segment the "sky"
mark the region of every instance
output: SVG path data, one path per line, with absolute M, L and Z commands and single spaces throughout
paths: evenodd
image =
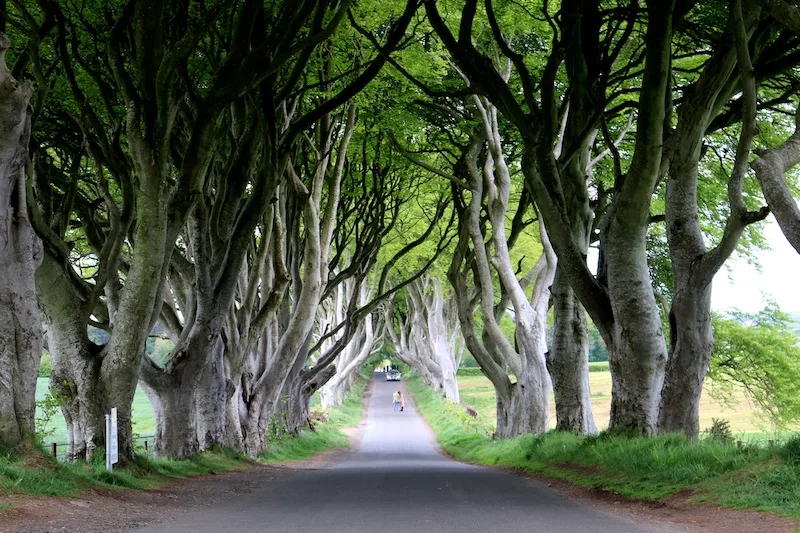
M 734 258 L 728 261 L 714 279 L 712 298 L 712 306 L 717 312 L 735 308 L 747 312 L 756 312 L 764 307 L 765 298 L 770 298 L 777 302 L 782 311 L 789 313 L 800 312 L 800 256 L 786 240 L 771 214 L 764 229 L 764 235 L 772 250 L 764 250 L 759 256 L 760 270 L 743 260 Z

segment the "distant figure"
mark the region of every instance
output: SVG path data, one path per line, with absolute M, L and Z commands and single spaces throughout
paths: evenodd
M 401 391 L 398 391 L 398 392 L 400 399 L 400 411 L 402 412 L 404 409 L 404 398 Z
M 400 407 L 402 399 L 402 394 L 398 389 L 393 395 L 393 410 L 396 412 L 400 410 Z

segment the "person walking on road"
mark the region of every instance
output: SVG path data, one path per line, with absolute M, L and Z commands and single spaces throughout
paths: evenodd
M 393 410 L 396 412 L 400 410 L 400 405 L 402 397 L 402 393 L 398 390 L 393 395 Z
M 403 395 L 401 391 L 398 391 L 398 392 L 400 399 L 400 411 L 402 412 L 404 409 L 404 404 L 405 404 Z

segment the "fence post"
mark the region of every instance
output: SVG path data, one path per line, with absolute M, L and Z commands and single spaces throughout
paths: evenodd
M 57 444 L 56 442 L 52 442 L 51 445 L 51 452 L 53 456 L 53 457 L 57 459 Z
M 148 456 L 148 442 L 145 438 L 144 443 L 144 448 L 145 456 Z
M 113 469 L 113 462 L 112 464 L 110 445 L 111 447 L 111 436 L 112 432 L 111 421 L 111 414 L 105 414 L 106 437 L 105 441 L 106 445 L 105 457 L 106 459 L 106 470 L 111 473 Z

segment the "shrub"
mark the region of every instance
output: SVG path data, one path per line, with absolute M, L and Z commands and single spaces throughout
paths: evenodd
M 482 371 L 479 367 L 462 367 L 458 369 L 457 374 L 460 376 L 474 377 L 478 376 L 482 376 L 484 375 Z
M 48 350 L 43 350 L 40 362 L 38 377 L 47 378 L 51 377 L 52 369 L 52 363 L 51 356 Z
M 729 421 L 722 419 L 712 418 L 712 425 L 708 428 L 705 431 L 707 438 L 712 441 L 723 444 L 731 444 L 734 440 Z
M 800 467 L 800 435 L 798 435 L 789 440 L 783 447 L 782 452 L 783 457 L 786 462 L 796 467 Z
M 589 362 L 589 372 L 609 372 L 609 364 L 606 360 L 602 362 Z

